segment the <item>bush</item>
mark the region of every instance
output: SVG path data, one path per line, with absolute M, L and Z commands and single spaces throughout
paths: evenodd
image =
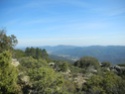
M 78 67 L 87 69 L 92 66 L 96 69 L 97 69 L 101 66 L 100 65 L 97 59 L 93 57 L 84 57 L 74 63 L 74 65 Z
M 16 68 L 11 64 L 11 56 L 10 52 L 6 51 L 0 54 L 0 94 L 17 94 L 19 87 L 18 89 L 17 81 L 17 77 L 18 73 Z
M 123 94 L 124 91 L 125 93 L 125 80 L 121 79 L 120 77 L 115 74 L 111 72 L 106 72 L 101 75 L 95 75 L 93 76 L 89 79 L 88 80 L 86 84 L 86 85 L 83 86 L 83 90 L 87 92 L 87 93 L 96 94 Z
M 37 92 L 37 94 L 63 94 L 60 92 L 63 92 L 62 87 L 64 79 L 61 77 L 63 76 L 61 76 L 57 73 L 51 68 L 47 67 L 42 67 L 38 69 L 34 69 L 29 72 L 29 75 L 32 80 L 34 91 L 35 92 Z

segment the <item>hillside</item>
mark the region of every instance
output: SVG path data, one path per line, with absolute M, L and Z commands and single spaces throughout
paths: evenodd
M 103 62 L 101 61 L 108 61 L 114 64 L 119 63 L 125 63 L 125 46 L 92 46 L 84 47 L 72 46 L 68 46 L 61 45 L 57 46 L 45 46 L 40 48 L 45 48 L 49 54 L 62 57 L 67 59 L 71 58 L 73 60 L 79 59 L 80 57 L 87 56 L 91 56 L 96 57 L 99 61 Z
M 89 50 L 92 52 L 97 50 L 97 53 L 99 50 L 101 54 L 106 48 L 103 48 L 102 52 L 101 51 L 102 48 L 94 49 L 97 48 L 89 47 L 93 50 L 83 48 L 79 49 L 79 47 L 65 46 L 59 46 L 51 48 L 52 47 L 49 48 L 54 50 L 49 54 L 53 54 L 53 51 L 57 52 L 62 51 L 61 55 L 55 56 L 55 58 L 61 59 L 59 58 L 63 57 L 64 60 L 57 60 L 51 59 L 48 54 L 46 50 L 36 47 L 28 47 L 24 50 L 16 49 L 13 48 L 14 43 L 16 46 L 17 42 L 16 40 L 17 40 L 15 36 L 7 36 L 5 32 L 0 32 L 0 44 L 0 78 L 0 94 L 123 94 L 125 91 L 125 79 L 124 81 L 125 75 L 125 64 L 118 64 L 113 66 L 108 62 L 102 62 L 100 63 L 98 59 L 93 57 L 87 56 L 79 59 L 72 64 L 71 65 L 70 60 L 67 59 L 70 58 L 76 55 L 72 52 L 74 52 L 78 51 L 80 53 L 79 51 L 84 52 Z M 119 54 L 125 50 L 121 51 L 121 48 L 115 47 L 117 48 L 108 47 L 108 51 L 106 53 L 110 51 L 117 52 L 118 49 Z

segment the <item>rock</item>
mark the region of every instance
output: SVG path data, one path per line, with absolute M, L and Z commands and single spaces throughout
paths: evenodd
M 18 60 L 16 59 L 12 59 L 12 65 L 14 65 L 16 67 L 20 64 Z
M 115 72 L 119 74 L 125 73 L 125 67 L 121 67 L 117 65 L 110 68 L 110 69 Z
M 49 65 L 50 66 L 55 66 L 55 63 L 54 62 L 50 62 Z

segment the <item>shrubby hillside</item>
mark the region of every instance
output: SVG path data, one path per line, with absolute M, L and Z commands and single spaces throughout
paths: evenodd
M 59 60 L 55 60 L 50 58 L 46 50 L 44 49 L 37 48 L 33 47 L 28 47 L 24 50 L 16 49 L 12 48 L 18 43 L 16 37 L 12 38 L 5 33 L 3 29 L 0 32 L 0 48 L 0 94 L 124 94 L 125 90 L 125 64 L 121 64 L 113 66 L 112 66 L 110 62 L 100 62 L 97 58 L 90 56 L 84 56 L 72 63 L 69 63 L 69 61 L 63 60 L 64 61 Z

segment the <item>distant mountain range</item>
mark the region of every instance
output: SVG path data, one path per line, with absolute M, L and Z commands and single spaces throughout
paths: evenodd
M 57 46 L 45 46 L 40 48 L 45 48 L 50 55 L 52 57 L 56 59 L 58 59 L 58 56 L 61 60 L 61 56 L 64 60 L 64 58 L 67 59 L 75 61 L 76 60 L 82 57 L 87 56 L 91 56 L 97 58 L 100 62 L 104 61 L 108 61 L 112 63 L 112 64 L 125 63 L 125 46 L 92 46 L 84 47 L 72 46 L 68 46 L 61 45 Z

